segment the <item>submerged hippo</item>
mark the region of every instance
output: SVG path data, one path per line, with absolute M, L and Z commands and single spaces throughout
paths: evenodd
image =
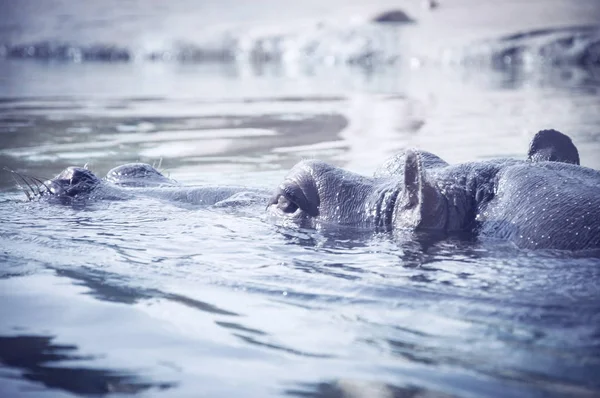
M 153 167 L 144 163 L 131 163 L 112 168 L 102 180 L 86 167 L 68 167 L 55 177 L 47 181 L 14 173 L 17 184 L 22 188 L 29 200 L 45 200 L 49 202 L 70 205 L 84 205 L 94 201 L 105 200 L 125 200 L 141 196 L 147 196 L 166 200 L 170 202 L 192 205 L 214 205 L 220 203 L 224 205 L 240 203 L 253 203 L 260 200 L 264 201 L 269 191 L 265 189 L 247 188 L 231 186 L 216 186 L 186 187 L 165 176 Z
M 435 155 L 425 151 L 409 150 L 388 160 L 373 177 L 366 177 L 314 160 L 300 162 L 291 170 L 270 200 L 265 190 L 236 187 L 183 187 L 146 164 L 128 164 L 112 169 L 102 181 L 86 168 L 70 167 L 53 179 L 45 182 L 26 180 L 34 196 L 64 203 L 93 199 L 125 199 L 142 194 L 178 202 L 209 205 L 228 203 L 264 203 L 270 215 L 304 227 L 314 227 L 333 224 L 380 230 L 406 230 L 450 233 L 467 232 L 486 237 L 506 239 L 523 248 L 545 248 L 575 250 L 600 248 L 600 172 L 579 165 L 579 153 L 568 136 L 554 130 L 544 130 L 537 133 L 530 145 L 527 160 L 501 159 L 451 165 Z

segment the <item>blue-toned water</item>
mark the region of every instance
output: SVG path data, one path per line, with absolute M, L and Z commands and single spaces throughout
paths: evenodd
M 524 251 L 502 242 L 398 236 L 345 229 L 330 231 L 301 230 L 279 226 L 265 216 L 263 206 L 193 206 L 143 196 L 125 201 L 100 201 L 76 208 L 26 200 L 8 172 L 0 173 L 0 397 L 64 397 L 84 395 L 175 397 L 289 396 L 304 397 L 449 397 L 514 396 L 591 397 L 600 395 L 600 260 L 596 254 Z M 67 166 L 87 164 L 100 177 L 119 164 L 136 161 L 150 162 L 184 185 L 238 185 L 275 189 L 293 163 L 315 157 L 369 176 L 389 156 L 407 147 L 421 147 L 451 162 L 509 156 L 524 159 L 531 136 L 541 128 L 556 128 L 572 136 L 585 166 L 600 169 L 599 1 L 484 2 L 449 0 L 432 9 L 417 1 L 254 1 L 92 2 L 26 0 L 0 3 L 0 166 L 42 178 L 51 178 Z M 371 24 L 369 20 L 383 11 L 400 7 L 417 22 L 399 26 Z

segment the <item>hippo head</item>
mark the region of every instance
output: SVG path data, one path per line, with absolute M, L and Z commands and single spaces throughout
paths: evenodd
M 77 167 L 68 167 L 58 175 L 52 179 L 45 182 L 46 191 L 44 192 L 55 197 L 64 197 L 73 198 L 90 192 L 100 183 L 100 179 L 89 170 L 87 168 Z
M 302 226 L 311 227 L 324 224 L 350 225 L 362 227 L 377 227 L 385 229 L 436 230 L 444 230 L 447 226 L 448 202 L 439 189 L 428 180 L 418 152 L 408 150 L 404 156 L 403 172 L 397 175 L 384 178 L 369 178 L 317 161 L 302 161 L 293 168 L 276 191 L 268 206 L 269 213 Z

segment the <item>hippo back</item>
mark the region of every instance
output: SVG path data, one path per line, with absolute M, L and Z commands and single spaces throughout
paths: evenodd
M 553 162 L 518 163 L 502 170 L 497 176 L 495 197 L 483 206 L 478 213 L 480 224 L 480 235 L 508 239 L 516 243 L 519 247 L 537 249 L 548 248 L 570 250 L 595 249 L 600 247 L 600 172 L 595 170 L 571 164 Z
M 153 167 L 148 164 L 142 163 L 129 163 L 114 168 L 109 171 L 105 179 L 106 181 L 115 185 L 126 187 L 148 187 L 171 186 L 177 186 L 178 184 L 173 180 L 165 176 Z

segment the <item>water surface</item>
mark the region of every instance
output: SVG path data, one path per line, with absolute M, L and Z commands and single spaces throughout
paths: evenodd
M 0 396 L 64 397 L 82 395 L 199 396 L 399 397 L 434 396 L 596 396 L 600 394 L 600 262 L 595 254 L 523 251 L 503 242 L 368 233 L 354 230 L 314 231 L 280 227 L 265 217 L 262 206 L 224 207 L 183 206 L 147 197 L 94 203 L 81 209 L 26 201 L 8 172 L 0 175 Z M 593 61 L 580 62 L 597 42 L 597 2 L 495 2 L 494 7 L 458 1 L 428 12 L 415 3 L 405 5 L 418 24 L 405 27 L 377 27 L 363 21 L 391 3 L 382 1 L 366 6 L 351 2 L 259 3 L 220 2 L 122 3 L 119 7 L 26 1 L 3 4 L 0 33 L 0 165 L 31 175 L 50 179 L 66 166 L 86 164 L 99 175 L 124 162 L 142 161 L 157 165 L 167 175 L 187 185 L 216 184 L 274 188 L 298 160 L 315 157 L 369 176 L 385 158 L 406 147 L 421 147 L 451 162 L 509 156 L 524 159 L 529 141 L 538 129 L 555 128 L 570 134 L 580 151 L 582 165 L 600 169 L 600 75 Z M 565 26 L 570 28 L 515 39 L 504 35 Z M 572 47 L 547 47 L 571 39 Z

